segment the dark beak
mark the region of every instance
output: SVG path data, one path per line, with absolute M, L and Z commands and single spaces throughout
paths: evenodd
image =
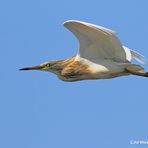
M 38 65 L 36 66 L 27 67 L 19 69 L 20 70 L 39 70 L 43 68 L 42 66 Z

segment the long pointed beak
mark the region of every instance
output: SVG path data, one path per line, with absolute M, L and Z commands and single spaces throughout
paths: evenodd
M 20 70 L 39 70 L 43 68 L 43 66 L 38 65 L 36 66 L 32 66 L 19 69 Z

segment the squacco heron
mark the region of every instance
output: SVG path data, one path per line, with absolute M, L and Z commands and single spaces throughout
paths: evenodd
M 38 70 L 51 72 L 57 75 L 61 80 L 66 81 L 74 81 L 90 79 L 103 79 L 112 78 L 120 76 L 131 75 L 129 74 L 141 76 L 148 77 L 148 72 L 144 72 L 144 68 L 140 65 L 132 64 L 131 61 L 133 58 L 140 62 L 147 63 L 147 60 L 140 54 L 135 51 L 128 48 L 122 45 L 120 41 L 116 35 L 115 32 L 109 29 L 99 26 L 84 22 L 80 21 L 73 20 L 69 20 L 69 21 L 64 22 L 64 26 L 70 30 L 77 38 L 80 44 L 80 48 L 77 54 L 65 60 L 51 60 L 37 66 L 28 67 L 20 69 L 21 70 Z

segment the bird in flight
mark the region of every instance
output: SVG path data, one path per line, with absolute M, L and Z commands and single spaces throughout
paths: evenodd
M 38 70 L 51 72 L 57 75 L 61 80 L 66 81 L 76 81 L 90 79 L 105 79 L 129 75 L 134 75 L 148 77 L 148 72 L 144 72 L 144 67 L 134 64 L 130 63 L 133 58 L 137 60 L 138 62 L 147 63 L 147 61 L 141 54 L 122 45 L 115 32 L 109 29 L 103 27 L 88 23 L 80 21 L 72 20 L 64 22 L 64 26 L 68 29 L 75 35 L 79 42 L 80 46 L 79 50 L 77 54 L 65 60 L 50 60 L 42 64 L 36 66 L 26 67 L 19 70 Z

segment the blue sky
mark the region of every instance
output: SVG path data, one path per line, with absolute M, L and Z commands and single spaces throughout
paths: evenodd
M 93 0 L 89 1 L 83 0 L 76 0 L 72 1 L 68 0 L 12 0 L 0 1 L 0 50 L 1 54 L 0 63 L 1 69 L 0 86 L 1 90 L 0 95 L 0 148 L 81 148 L 105 148 L 109 147 L 116 148 L 141 147 L 144 145 L 130 145 L 129 140 L 147 140 L 148 130 L 147 108 L 148 100 L 147 90 L 148 78 L 133 76 L 123 77 L 107 80 L 83 81 L 71 83 L 62 82 L 53 74 L 36 71 L 22 72 L 18 71 L 18 69 L 26 66 L 39 64 L 47 60 L 60 59 L 64 59 L 77 53 L 78 46 L 78 42 L 71 33 L 61 25 L 65 20 L 74 19 L 85 21 L 107 27 L 116 31 L 123 44 L 138 51 L 148 57 L 148 40 L 147 36 L 148 32 L 148 21 L 147 17 L 148 11 L 147 7 L 148 1 L 144 0 L 139 1 L 131 0 L 117 1 L 119 0 Z

